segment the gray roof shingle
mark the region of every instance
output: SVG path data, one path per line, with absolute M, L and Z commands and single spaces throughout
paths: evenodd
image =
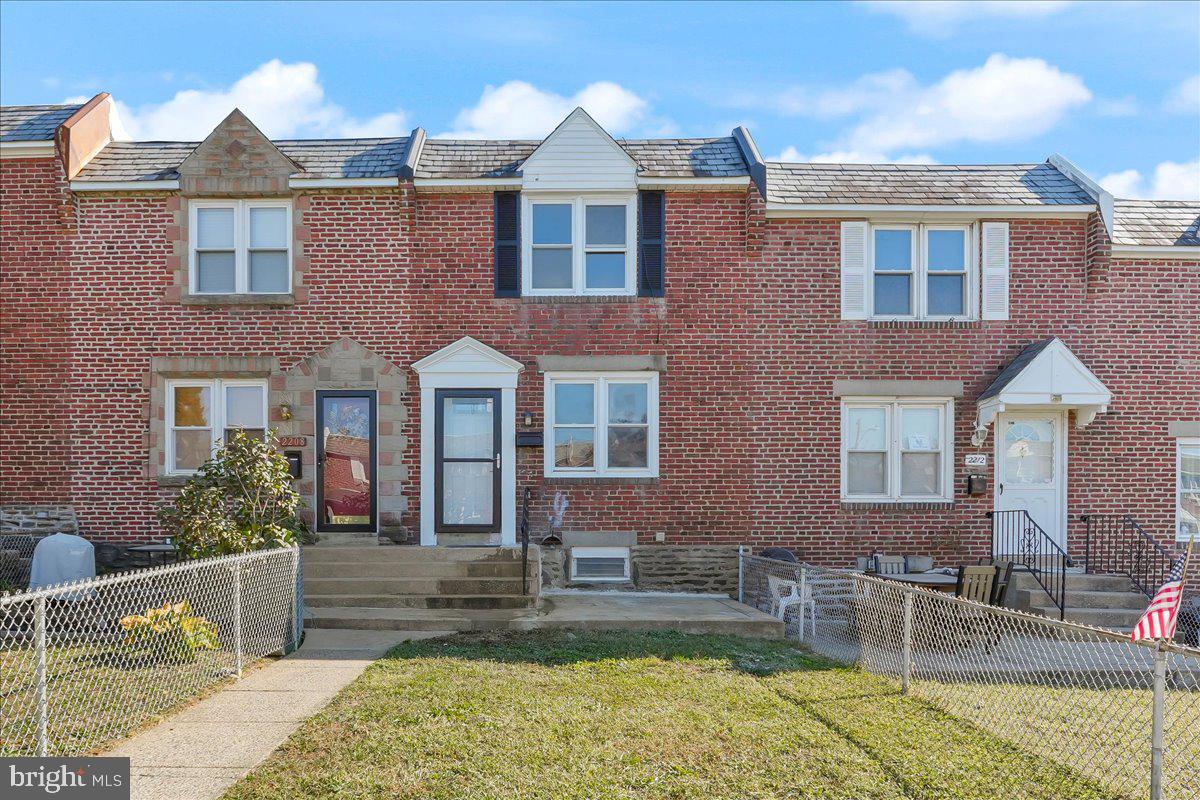
M 68 105 L 50 105 L 6 106 L 0 107 L 0 141 L 6 142 L 21 141 L 45 141 L 53 139 L 57 128 L 81 107 L 81 103 Z
M 645 140 L 620 139 L 616 140 L 641 167 L 639 174 L 645 177 L 727 177 L 748 176 L 748 169 L 733 137 Z M 416 177 L 430 179 L 456 179 L 510 177 L 518 174 L 522 164 L 541 142 L 534 140 L 448 140 L 428 139 L 422 149 Z
M 1134 200 L 1117 199 L 1114 204 L 1114 230 L 1113 243 L 1117 245 L 1158 246 L 1200 246 L 1200 201 Z
M 880 164 L 864 165 L 768 162 L 767 167 L 767 201 L 798 204 L 961 205 L 1086 205 L 1094 202 L 1084 190 L 1049 163 L 1013 165 L 912 165 Z
M 304 167 L 303 178 L 368 178 L 396 176 L 403 163 L 409 137 L 379 139 L 317 140 L 282 140 L 274 142 L 281 151 Z M 172 180 L 178 178 L 177 167 L 200 144 L 196 142 L 113 142 L 106 146 L 75 178 L 81 181 L 135 181 Z
M 997 395 L 1010 383 L 1044 350 L 1055 341 L 1055 336 L 1028 344 L 1012 361 L 1007 364 L 977 398 L 976 403 Z

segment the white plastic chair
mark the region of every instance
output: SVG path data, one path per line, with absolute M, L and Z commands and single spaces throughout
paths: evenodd
M 816 605 L 811 588 L 806 582 L 802 571 L 798 571 L 799 580 L 790 580 L 771 575 L 767 576 L 771 599 L 770 614 L 778 619 L 785 621 L 788 609 L 793 606 L 800 606 L 800 620 L 799 639 L 803 640 L 805 632 L 805 615 L 807 611 L 810 621 L 812 634 L 816 636 Z

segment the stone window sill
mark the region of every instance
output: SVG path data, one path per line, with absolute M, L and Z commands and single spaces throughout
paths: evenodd
M 544 484 L 549 486 L 592 485 L 657 485 L 661 480 L 657 477 L 628 477 L 615 476 L 611 477 L 544 477 Z
M 156 479 L 158 487 L 181 487 L 185 485 L 192 476 L 186 475 L 159 475 Z
M 890 511 L 899 512 L 937 510 L 952 510 L 955 502 L 943 500 L 939 501 L 908 502 L 855 502 L 842 500 L 840 504 L 841 508 L 846 511 Z
M 224 294 L 184 295 L 180 301 L 182 305 L 203 306 L 215 307 L 220 306 L 289 306 L 295 303 L 294 295 L 289 292 L 279 294 Z

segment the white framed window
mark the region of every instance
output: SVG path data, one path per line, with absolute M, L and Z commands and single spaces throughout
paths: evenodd
M 1176 527 L 1177 541 L 1200 540 L 1200 438 L 1178 438 L 1177 443 L 1177 523 Z
M 237 429 L 256 435 L 266 435 L 268 394 L 266 381 L 254 379 L 181 379 L 168 381 L 166 389 L 166 470 L 168 474 L 185 475 L 194 473 Z
M 291 203 L 285 200 L 197 200 L 189 202 L 189 285 L 191 294 L 285 294 L 292 292 Z
M 922 319 L 941 320 L 974 318 L 974 229 L 972 225 L 874 224 L 870 232 L 870 258 L 872 310 L 871 317 L 878 319 Z
M 622 582 L 630 580 L 630 549 L 625 547 L 574 546 L 570 550 L 570 580 L 575 581 L 602 582 Z
M 843 400 L 842 407 L 841 469 L 841 495 L 845 502 L 949 502 L 953 500 L 953 401 L 949 399 L 856 398 Z
M 614 195 L 568 195 L 523 193 L 522 197 L 523 295 L 633 295 L 636 290 L 636 274 L 637 196 L 633 193 Z
M 546 425 L 544 451 L 544 474 L 548 477 L 602 477 L 609 476 L 654 477 L 658 475 L 658 447 L 659 421 L 658 374 L 651 372 L 624 373 L 546 373 L 544 385 L 544 402 Z

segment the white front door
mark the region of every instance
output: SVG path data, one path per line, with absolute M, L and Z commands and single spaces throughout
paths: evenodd
M 1065 550 L 1065 498 L 1066 476 L 1064 416 L 1062 412 L 1017 412 L 1000 414 L 997 421 L 995 462 L 996 468 L 995 511 L 1025 510 L 1053 541 Z

